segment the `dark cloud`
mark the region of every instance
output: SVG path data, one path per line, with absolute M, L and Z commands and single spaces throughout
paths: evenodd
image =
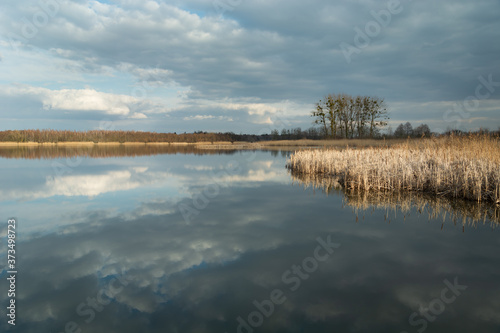
M 376 21 L 371 13 L 386 10 L 389 2 L 365 1 L 310 1 L 236 2 L 220 16 L 212 1 L 177 1 L 147 2 L 130 0 L 109 3 L 60 1 L 59 12 L 29 40 L 29 44 L 45 51 L 58 50 L 53 56 L 72 62 L 72 70 L 95 75 L 106 72 L 108 68 L 128 72 L 139 80 L 144 80 L 143 69 L 160 69 L 165 71 L 155 81 L 175 82 L 182 87 L 189 87 L 185 101 L 189 106 L 193 100 L 222 102 L 226 97 L 237 101 L 255 97 L 263 104 L 289 100 L 301 106 L 301 113 L 307 114 L 311 105 L 326 93 L 340 92 L 383 96 L 388 103 L 395 102 L 423 103 L 427 102 L 460 101 L 474 92 L 478 76 L 492 74 L 498 80 L 500 46 L 493 42 L 498 39 L 500 7 L 496 1 L 484 0 L 472 3 L 465 1 L 402 1 L 397 13 L 391 16 L 391 20 L 370 38 L 369 45 L 352 54 L 348 64 L 339 45 L 345 43 L 355 46 L 356 27 L 364 31 L 367 23 Z M 40 9 L 36 6 L 7 7 L 0 28 L 3 35 L 23 31 L 22 17 L 30 18 Z M 393 109 L 392 118 L 404 120 L 403 110 Z M 490 125 L 498 123 L 498 119 L 484 114 Z M 433 119 L 445 126 L 441 114 L 436 114 Z M 485 122 L 472 122 L 461 126 L 476 127 Z M 221 120 L 222 127 L 231 128 L 230 122 Z M 89 84 L 99 86 L 98 80 L 90 80 Z M 498 91 L 489 98 L 498 100 Z M 290 117 L 299 116 L 291 112 Z M 302 121 L 304 127 L 310 123 Z M 197 110 L 202 112 L 206 105 Z

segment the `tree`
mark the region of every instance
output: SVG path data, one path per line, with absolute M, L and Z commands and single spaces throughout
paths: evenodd
M 341 128 L 341 135 L 343 135 L 343 137 L 348 138 L 349 136 L 349 121 L 350 117 L 349 116 L 351 107 L 351 103 L 352 97 L 346 94 L 340 94 L 339 97 L 340 116 Z
M 377 97 L 372 97 L 367 100 L 368 107 L 367 105 L 367 111 L 366 111 L 369 117 L 370 125 L 369 124 L 370 137 L 374 137 L 377 129 L 383 127 L 387 125 L 387 119 L 389 119 L 385 105 L 384 100 Z
M 311 116 L 315 117 L 314 123 L 317 124 L 322 125 L 324 132 L 325 135 L 328 135 L 327 122 L 326 123 L 327 117 L 323 106 L 323 102 L 320 100 L 317 104 L 316 102 L 316 107 L 315 111 L 312 112 Z
M 408 122 L 403 125 L 404 132 L 406 137 L 410 137 L 413 136 L 413 128 L 410 122 Z
M 430 137 L 431 133 L 429 126 L 426 124 L 420 124 L 413 132 L 414 136 L 419 137 L 424 137 L 422 136 L 429 137 Z
M 337 125 L 339 114 L 339 107 L 337 99 L 335 95 L 331 94 L 326 97 L 327 117 L 327 118 L 330 123 L 330 135 L 334 138 L 336 138 L 337 134 Z
M 405 136 L 405 131 L 404 124 L 402 123 L 399 125 L 398 126 L 394 132 L 394 136 L 396 137 L 400 137 L 400 138 Z
M 366 96 L 362 97 L 358 96 L 356 99 L 356 130 L 358 135 L 358 139 L 364 137 L 365 133 L 366 126 L 368 119 L 369 114 L 367 111 L 367 106 L 369 105 L 370 97 Z
M 294 139 L 296 139 L 297 140 L 302 138 L 302 131 L 300 127 L 298 127 L 292 130 Z
M 330 94 L 325 97 L 325 102 L 320 100 L 316 105 L 316 109 L 312 112 L 311 116 L 315 117 L 314 123 L 322 126 L 325 135 L 328 135 L 334 138 L 338 136 L 346 138 L 353 138 L 356 134 L 360 138 L 364 136 L 367 130 L 372 138 L 378 134 L 380 128 L 386 126 L 388 117 L 383 99 L 377 97 L 363 96 L 353 96 L 342 93 L 337 94 Z

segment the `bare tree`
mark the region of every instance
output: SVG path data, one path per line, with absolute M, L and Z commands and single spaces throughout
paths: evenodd
M 334 138 L 338 136 L 346 138 L 353 138 L 357 132 L 357 137 L 363 137 L 368 129 L 370 137 L 374 137 L 379 128 L 386 126 L 388 117 L 383 99 L 377 97 L 363 96 L 358 96 L 354 97 L 344 93 L 338 94 L 331 94 L 325 97 L 325 102 L 320 101 L 316 105 L 316 110 L 312 112 L 311 116 L 315 117 L 315 123 L 322 125 L 326 135 L 329 135 Z
M 322 125 L 324 132 L 325 135 L 328 135 L 327 122 L 327 115 L 325 112 L 324 107 L 324 103 L 320 100 L 316 105 L 316 109 L 312 112 L 311 116 L 315 118 L 314 123 L 317 124 Z
M 414 136 L 418 137 L 422 137 L 427 136 L 425 137 L 430 137 L 431 133 L 429 126 L 426 124 L 420 124 L 413 132 Z
M 408 122 L 403 125 L 404 132 L 406 137 L 410 137 L 413 136 L 414 130 L 413 132 L 413 128 L 410 122 Z
M 405 135 L 405 131 L 404 124 L 402 123 L 399 125 L 398 126 L 394 132 L 394 136 L 397 137 L 404 137 Z

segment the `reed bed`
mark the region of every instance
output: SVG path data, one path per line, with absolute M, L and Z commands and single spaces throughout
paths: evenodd
M 392 139 L 388 140 L 376 139 L 337 139 L 321 140 L 301 139 L 299 140 L 286 140 L 268 141 L 258 142 L 263 146 L 283 146 L 287 147 L 291 146 L 306 147 L 327 147 L 346 148 L 347 146 L 352 147 L 364 148 L 367 147 L 372 147 L 391 146 L 396 144 L 400 144 L 407 141 L 403 139 Z
M 500 142 L 498 138 L 486 135 L 470 135 L 470 136 L 434 138 L 412 141 L 387 147 L 374 147 L 363 149 L 355 149 L 347 148 L 341 151 L 332 149 L 316 150 L 301 150 L 290 156 L 287 162 L 287 167 L 294 175 L 303 174 L 335 177 L 336 181 L 345 189 L 356 190 L 388 192 L 411 191 L 430 193 L 440 196 L 500 204 Z

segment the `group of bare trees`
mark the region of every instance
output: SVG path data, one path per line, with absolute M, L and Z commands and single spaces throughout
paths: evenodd
M 415 128 L 414 129 L 410 122 L 408 122 L 404 124 L 402 123 L 398 126 L 394 132 L 394 136 L 399 138 L 412 137 L 430 137 L 431 135 L 431 131 L 428 125 L 426 124 L 422 124 Z
M 342 93 L 337 94 L 330 94 L 316 104 L 316 108 L 312 111 L 311 116 L 315 118 L 314 122 L 321 126 L 325 136 L 335 138 L 374 137 L 379 133 L 379 129 L 387 125 L 388 114 L 383 100 L 377 97 L 365 96 L 353 96 Z
M 282 129 L 281 132 L 277 129 L 271 131 L 269 140 L 292 140 L 309 139 L 314 140 L 323 139 L 324 135 L 320 129 L 315 127 L 311 127 L 305 130 L 303 130 L 299 127 L 295 128 L 289 129 Z

